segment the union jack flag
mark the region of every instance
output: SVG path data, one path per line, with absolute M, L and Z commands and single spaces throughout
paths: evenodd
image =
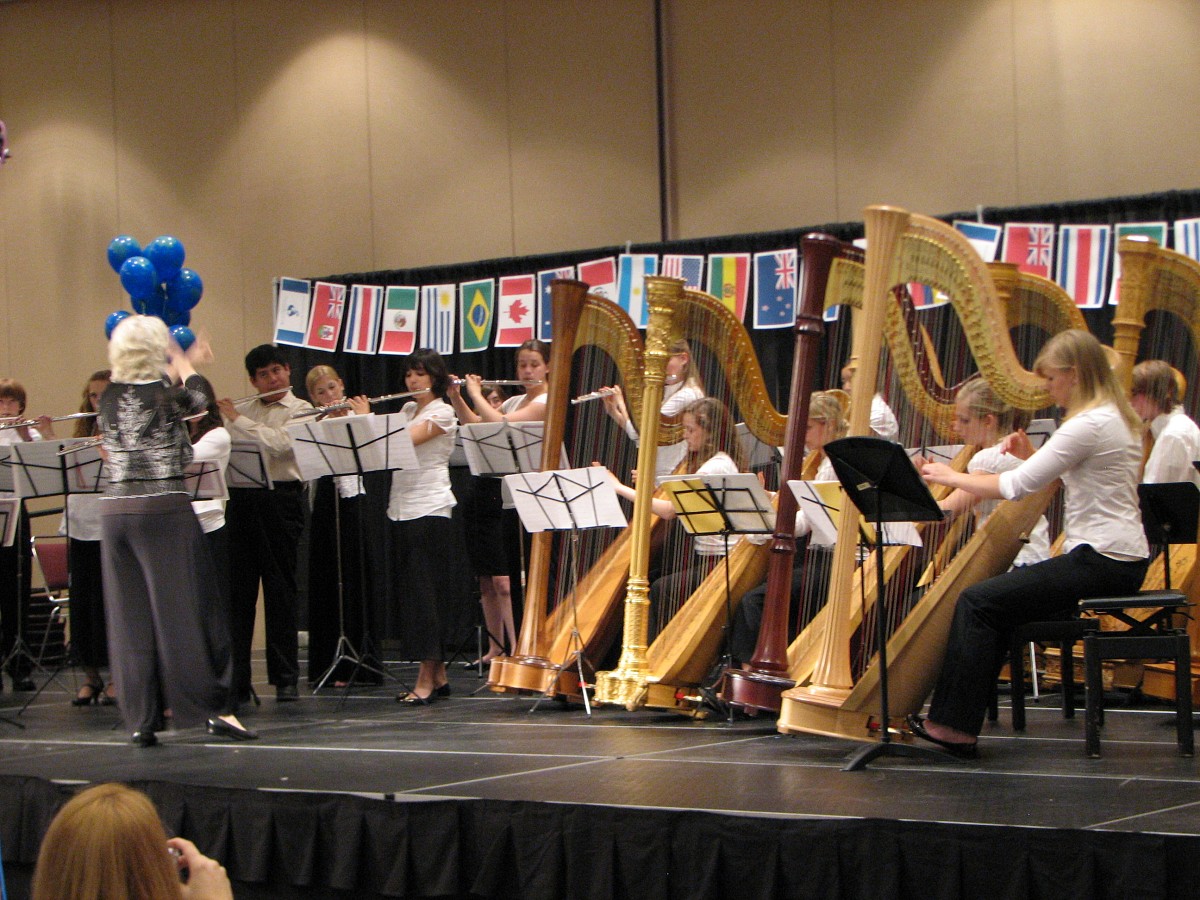
M 1052 269 L 1054 244 L 1054 225 L 1048 224 L 1007 223 L 1005 227 L 1005 240 L 1003 261 L 1017 264 L 1020 270 L 1050 278 Z

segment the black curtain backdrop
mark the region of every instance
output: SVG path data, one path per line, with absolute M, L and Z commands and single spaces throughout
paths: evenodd
M 169 833 L 185 837 L 226 866 L 238 898 L 314 896 L 484 898 L 521 898 L 525 900 L 679 900 L 683 898 L 811 898 L 815 900 L 877 900 L 884 897 L 1097 900 L 1134 897 L 1191 898 L 1200 879 L 1200 838 L 1189 836 L 854 819 L 822 820 L 764 818 L 701 812 L 481 800 L 408 802 L 348 795 L 224 789 L 158 782 L 131 782 L 154 801 Z M 10 899 L 24 899 L 42 836 L 55 812 L 81 786 L 8 776 L 0 778 L 0 831 Z
M 529 274 L 623 253 L 702 254 L 737 252 L 757 253 L 797 247 L 804 234 L 821 231 L 847 242 L 863 236 L 863 222 L 841 222 L 778 231 L 719 236 L 661 243 L 645 243 L 435 266 L 315 276 L 310 279 L 345 284 L 425 286 L 435 284 L 455 284 L 474 279 Z M 1147 221 L 1167 221 L 1200 216 L 1200 189 L 1046 205 L 1011 207 L 983 207 L 978 213 L 984 223 L 1033 222 L 1055 224 L 1110 224 Z M 302 397 L 304 374 L 313 366 L 326 363 L 341 372 L 350 393 L 378 396 L 403 390 L 403 358 L 318 351 L 288 347 L 285 351 L 291 361 L 294 386 Z M 794 338 L 791 329 L 760 330 L 748 329 L 776 408 L 785 409 L 788 399 Z M 513 350 L 493 350 L 448 356 L 450 370 L 460 375 L 471 371 L 491 378 L 513 378 Z M 1090 328 L 1102 341 L 1111 342 L 1112 308 L 1084 311 Z M 818 377 L 822 388 L 837 386 L 840 356 L 831 361 L 823 360 Z M 963 211 L 937 216 L 945 221 L 977 218 L 977 211 Z

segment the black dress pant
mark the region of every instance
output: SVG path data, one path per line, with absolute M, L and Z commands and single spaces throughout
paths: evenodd
M 89 669 L 100 669 L 108 666 L 109 660 L 102 576 L 101 541 L 85 541 L 70 538 L 69 546 L 71 647 L 80 665 Z
M 296 684 L 298 673 L 296 552 L 304 529 L 303 482 L 278 482 L 272 490 L 238 488 L 230 489 L 226 515 L 230 562 L 230 617 L 234 662 L 233 685 L 235 698 L 242 703 L 249 697 L 251 685 L 251 649 L 260 582 L 263 594 L 267 648 L 266 657 L 269 682 L 277 686 Z
M 1087 545 L 1080 545 L 1069 553 L 1033 565 L 1016 568 L 965 589 L 957 601 L 945 656 L 930 706 L 929 719 L 969 734 L 979 734 L 991 694 L 1014 628 L 1029 622 L 1070 618 L 1081 598 L 1128 595 L 1140 589 L 1149 560 L 1119 561 L 1098 553 Z
M 29 520 L 22 505 L 18 520 L 16 535 L 12 547 L 0 546 L 0 661 L 4 662 L 6 670 L 14 681 L 27 678 L 32 668 L 29 652 L 31 636 L 25 631 L 31 585 L 31 571 L 32 561 Z M 25 647 L 14 655 L 17 635 L 21 634 Z

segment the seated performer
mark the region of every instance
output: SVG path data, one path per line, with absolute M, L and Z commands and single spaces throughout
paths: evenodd
M 468 552 L 480 585 L 481 603 L 489 645 L 481 661 L 487 663 L 514 647 L 516 639 L 514 601 L 519 601 L 520 565 L 520 528 L 515 511 L 504 506 L 501 497 L 501 482 L 498 478 L 483 476 L 472 479 L 472 505 L 465 513 Z M 467 375 L 462 386 L 452 375 L 447 395 L 461 424 L 504 421 L 529 422 L 545 421 L 550 345 L 538 340 L 528 340 L 518 347 L 515 360 L 517 377 L 524 384 L 524 393 L 508 398 L 497 406 L 488 399 L 492 394 L 478 375 Z M 461 387 L 466 388 L 470 403 L 463 396 Z M 474 669 L 480 659 L 466 665 Z
M 849 425 L 840 401 L 835 392 L 815 392 L 811 395 L 805 439 L 805 451 L 819 455 L 819 465 L 812 481 L 825 482 L 838 481 L 831 462 L 824 453 L 825 445 L 846 435 Z M 746 593 L 733 616 L 730 638 L 730 652 L 734 659 L 746 667 L 753 656 L 761 624 L 767 586 L 765 582 Z M 826 585 L 831 559 L 832 545 L 815 544 L 810 538 L 807 552 L 798 546 L 794 556 L 790 594 L 793 606 L 799 602 L 806 585 L 810 591 L 823 590 Z M 797 538 L 810 534 L 811 528 L 802 508 L 796 510 L 794 533 Z
M 959 437 L 967 444 L 980 448 L 967 465 L 967 473 L 995 474 L 1017 468 L 1022 462 L 1021 458 L 1004 450 L 1004 440 L 1017 428 L 1016 411 L 1001 401 L 984 378 L 977 377 L 963 384 L 955 399 L 955 427 Z M 952 516 L 974 509 L 976 527 L 980 526 L 995 509 L 999 500 L 986 499 L 964 490 L 955 490 L 939 503 L 940 507 Z M 1050 558 L 1049 526 L 1042 516 L 1014 561 L 1013 566 L 1029 565 Z M 918 466 L 924 465 L 925 459 L 913 459 Z
M 1189 482 L 1200 486 L 1200 474 L 1192 463 L 1200 458 L 1200 428 L 1183 410 L 1181 405 L 1182 392 L 1182 375 L 1162 360 L 1148 360 L 1135 365 L 1132 374 L 1131 405 L 1148 427 L 1153 445 L 1143 471 L 1143 483 Z
M 357 475 L 323 477 L 314 482 L 315 489 L 308 535 L 309 556 L 308 577 L 308 682 L 315 685 L 324 677 L 337 652 L 340 624 L 356 652 L 362 652 L 367 634 L 365 601 L 371 594 L 369 572 L 361 555 L 364 549 L 361 526 L 362 502 L 365 492 L 362 476 Z M 344 383 L 336 371 L 328 365 L 318 365 L 307 372 L 306 386 L 310 400 L 318 407 L 350 403 L 350 408 L 329 412 L 328 417 L 370 414 L 370 407 L 365 395 L 346 399 Z M 341 661 L 331 676 L 336 687 L 346 687 L 355 667 L 349 659 Z M 357 680 L 377 681 L 379 677 L 366 670 L 359 670 Z
M 716 398 L 705 397 L 690 403 L 682 412 L 683 432 L 688 451 L 683 462 L 684 474 L 715 475 L 736 474 L 744 469 L 741 459 L 741 451 L 732 418 L 726 406 Z M 692 549 L 679 568 L 656 578 L 650 586 L 650 637 L 657 635 L 673 615 L 673 605 L 695 591 L 703 580 L 726 555 L 726 539 L 719 535 L 698 535 L 693 540 Z M 652 512 L 662 519 L 672 519 L 677 516 L 670 500 L 656 496 L 652 501 Z M 633 501 L 636 495 L 635 489 L 623 484 L 610 472 L 618 496 Z M 735 546 L 740 536 L 735 534 L 728 542 L 730 551 Z
M 259 395 L 236 405 L 230 398 L 217 402 L 232 440 L 255 440 L 264 447 L 273 489 L 231 488 L 226 513 L 231 562 L 231 618 L 234 660 L 233 687 L 237 701 L 244 704 L 251 696 L 251 651 L 260 579 L 262 586 L 266 631 L 268 681 L 276 687 L 276 700 L 282 702 L 298 700 L 297 583 L 296 579 L 297 549 L 304 527 L 304 486 L 287 429 L 295 413 L 312 407 L 291 393 L 291 368 L 281 350 L 267 343 L 251 350 L 245 357 L 246 374 Z
M 1063 555 L 1014 569 L 965 589 L 958 599 L 946 651 L 927 717 L 909 716 L 912 732 L 962 758 L 976 758 L 977 738 L 1013 628 L 1030 621 L 1070 617 L 1080 599 L 1138 591 L 1148 566 L 1148 545 L 1142 528 L 1136 488 L 1141 457 L 1140 423 L 1113 374 L 1100 343 L 1085 330 L 1067 330 L 1050 339 L 1033 365 L 1055 404 L 1066 410 L 1063 424 L 1036 453 L 1022 431 L 1007 437 L 1002 449 L 1025 460 L 1017 468 L 997 474 L 959 473 L 941 463 L 925 463 L 921 470 L 926 482 L 947 485 L 985 499 L 1018 499 L 1062 479 L 1065 491 Z
M 671 419 L 678 416 L 689 404 L 704 396 L 704 388 L 698 373 L 693 370 L 690 348 L 686 340 L 679 339 L 670 346 L 670 356 L 666 364 L 666 373 L 660 415 L 663 419 Z M 600 389 L 609 392 L 603 399 L 605 411 L 626 433 L 636 443 L 639 439 L 637 424 L 631 420 L 620 385 Z M 656 476 L 671 474 L 687 453 L 687 441 L 681 441 L 673 445 L 658 447 L 656 459 Z
M 870 427 L 876 436 L 895 442 L 899 440 L 899 426 L 896 416 L 881 394 L 875 393 L 872 398 L 870 418 Z M 841 371 L 841 386 L 843 391 L 850 394 L 856 366 L 849 362 Z

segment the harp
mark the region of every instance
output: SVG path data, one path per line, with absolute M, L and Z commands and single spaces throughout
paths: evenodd
M 1113 321 L 1114 335 L 1113 346 L 1122 363 L 1118 371 L 1128 388 L 1133 366 L 1139 357 L 1164 359 L 1185 373 L 1190 387 L 1194 387 L 1198 374 L 1196 360 L 1200 345 L 1200 264 L 1183 254 L 1163 248 L 1147 237 L 1123 237 L 1117 246 L 1121 259 L 1120 301 Z M 1185 592 L 1193 604 L 1200 602 L 1200 575 L 1197 571 L 1197 545 L 1176 545 L 1170 553 L 1171 585 Z M 1147 664 L 1142 688 L 1146 694 L 1167 699 L 1174 698 L 1174 665 L 1169 663 Z M 1200 629 L 1194 616 L 1187 622 L 1193 649 L 1191 676 L 1193 695 L 1200 677 Z M 1153 560 L 1143 585 L 1145 589 L 1162 589 L 1166 583 L 1163 557 Z M 1189 411 L 1194 419 L 1196 412 L 1193 402 Z
M 630 709 L 645 705 L 690 710 L 692 705 L 679 689 L 698 685 L 715 661 L 726 607 L 727 579 L 733 601 L 762 580 L 767 560 L 766 549 L 741 540 L 722 560 L 676 613 L 651 646 L 647 647 L 649 628 L 646 593 L 639 582 L 645 580 L 645 571 L 635 571 L 636 554 L 648 546 L 648 536 L 634 531 L 629 587 L 625 600 L 621 658 L 615 671 L 597 673 L 597 702 L 623 705 Z M 780 446 L 785 432 L 787 419 L 772 406 L 750 339 L 740 321 L 718 300 L 701 292 L 687 291 L 675 311 L 672 330 L 693 343 L 707 348 L 719 363 L 727 385 L 727 395 L 741 413 L 751 435 L 770 446 Z M 647 344 L 664 338 L 652 321 L 647 333 Z M 648 390 L 642 411 L 653 401 Z M 639 468 L 646 465 L 639 455 Z
M 1008 336 L 1008 318 L 990 271 L 960 235 L 943 223 L 888 207 L 870 207 L 866 213 L 868 240 L 862 309 L 854 330 L 855 354 L 862 365 L 851 396 L 851 434 L 865 434 L 874 373 L 872 369 L 881 356 L 884 323 L 902 314 L 888 298 L 893 285 L 917 281 L 932 285 L 950 296 L 979 371 L 1005 403 L 1021 409 L 1041 409 L 1049 405 L 1037 376 L 1021 367 Z M 783 692 L 778 727 L 781 732 L 812 732 L 871 742 L 888 723 L 877 723 L 879 678 L 873 662 L 856 675 L 851 667 L 849 644 L 856 620 L 860 623 L 872 598 L 866 594 L 855 607 L 854 517 L 844 517 L 834 553 L 832 583 L 825 608 L 789 649 L 790 674 L 801 686 Z M 888 642 L 890 706 L 897 718 L 919 709 L 935 678 L 955 600 L 962 587 L 1006 569 L 1019 550 L 1018 536 L 1030 530 L 1053 495 L 1052 488 L 1021 501 L 1001 504 L 894 629 Z M 889 344 L 892 362 L 903 381 L 920 383 L 913 344 Z M 941 415 L 939 406 L 917 387 L 907 395 L 932 423 Z
M 557 279 L 551 283 L 552 321 L 553 337 L 541 469 L 546 471 L 560 467 L 559 449 L 566 433 L 566 411 L 571 391 L 570 373 L 573 353 L 581 335 L 593 335 L 621 373 L 636 372 L 642 367 L 642 338 L 625 311 L 603 298 L 589 295 L 586 283 Z M 555 536 L 548 531 L 532 536 L 524 614 L 514 654 L 494 659 L 489 670 L 488 686 L 495 691 L 548 691 L 556 684 L 557 664 L 569 654 L 549 640 L 546 633 L 552 598 L 550 568 Z M 616 592 L 623 587 L 623 576 L 615 580 L 610 572 L 608 578 L 590 590 Z M 602 621 L 590 623 L 589 638 L 604 626 Z

